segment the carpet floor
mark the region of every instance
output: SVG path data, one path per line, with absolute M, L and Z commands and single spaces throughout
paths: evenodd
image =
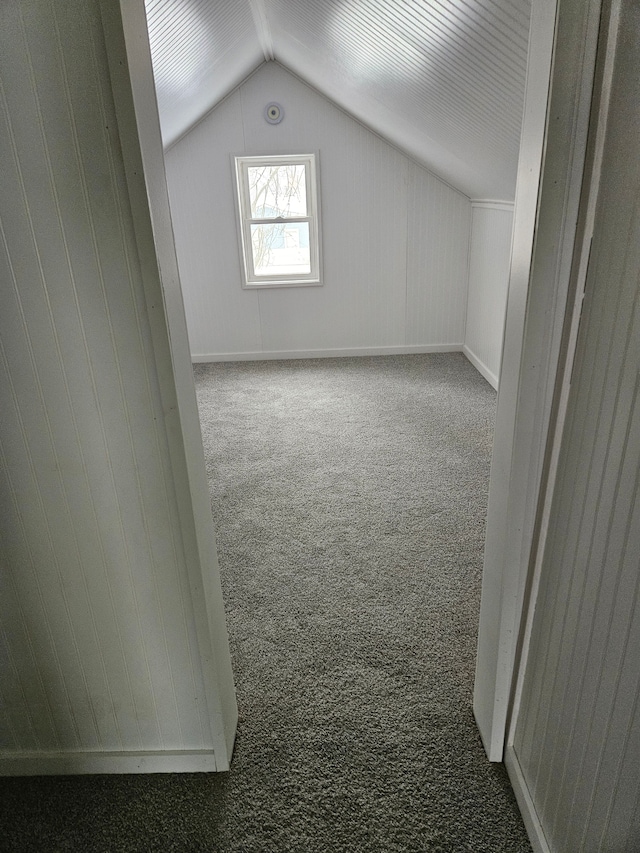
M 219 853 L 413 853 L 530 853 L 531 849 L 503 766 L 486 762 L 471 711 L 485 516 L 495 393 L 461 354 L 197 365 L 195 371 L 240 713 L 235 755 L 230 773 L 210 775 L 60 777 L 0 780 L 1 851 L 209 851 Z

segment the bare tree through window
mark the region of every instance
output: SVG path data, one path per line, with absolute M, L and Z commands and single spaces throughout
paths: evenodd
M 270 165 L 249 168 L 248 173 L 252 217 L 270 219 L 279 217 L 288 218 L 294 216 L 307 216 L 305 169 L 304 165 L 285 164 L 287 165 Z M 257 273 L 274 266 L 273 249 L 286 244 L 285 224 L 270 223 L 263 225 L 252 226 L 252 238 L 254 266 Z

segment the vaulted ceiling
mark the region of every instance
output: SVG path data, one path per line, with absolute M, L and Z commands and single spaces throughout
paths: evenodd
M 169 146 L 263 62 L 277 60 L 351 114 L 470 197 L 511 199 L 514 194 L 526 67 L 530 0 L 146 0 L 151 47 L 164 144 Z

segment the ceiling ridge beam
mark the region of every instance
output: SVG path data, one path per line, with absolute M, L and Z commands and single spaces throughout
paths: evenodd
M 249 0 L 249 4 L 260 44 L 266 61 L 271 61 L 275 59 L 272 35 L 269 24 L 264 0 Z

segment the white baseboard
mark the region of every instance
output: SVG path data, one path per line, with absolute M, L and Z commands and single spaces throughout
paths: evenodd
M 509 777 L 534 853 L 552 853 L 545 836 L 517 757 L 512 745 L 507 745 L 505 749 L 504 761 Z
M 473 365 L 496 391 L 498 388 L 498 376 L 489 369 L 469 348 L 465 343 L 462 348 L 462 352 Z
M 64 775 L 87 774 L 177 773 L 215 772 L 217 768 L 214 752 L 210 750 L 186 750 L 181 751 L 131 752 L 103 752 L 99 751 L 65 752 L 32 752 L 0 753 L 0 776 Z
M 440 345 L 423 345 L 360 347 L 336 349 L 298 350 L 221 353 L 192 354 L 192 363 L 238 361 L 249 361 L 340 357 L 414 354 L 431 353 L 458 352 L 463 351 L 463 344 L 442 344 Z

